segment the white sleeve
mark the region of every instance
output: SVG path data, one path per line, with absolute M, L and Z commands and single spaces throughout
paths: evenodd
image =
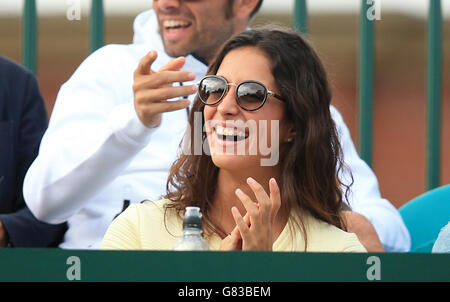
M 83 62 L 68 82 L 63 85 L 59 91 L 48 128 L 42 140 L 38 155 L 26 174 L 23 191 L 26 203 L 32 212 L 38 219 L 50 223 L 59 223 L 65 221 L 74 214 L 91 198 L 120 174 L 138 152 L 147 145 L 152 131 L 141 123 L 134 109 L 133 100 L 118 100 L 120 85 L 129 75 L 132 79 L 133 74 L 119 74 L 111 69 L 112 64 L 107 61 L 119 57 L 104 47 L 91 55 Z
M 337 128 L 343 152 L 344 160 L 345 164 L 352 174 L 354 182 L 350 189 L 350 193 L 347 202 L 352 210 L 365 216 L 373 225 L 386 251 L 395 252 L 405 252 L 410 250 L 410 238 L 409 233 L 397 209 L 387 200 L 381 197 L 376 176 L 369 166 L 359 156 L 354 145 L 349 131 L 342 117 L 335 107 L 331 106 L 330 110 Z M 344 183 L 349 184 L 350 178 L 348 171 L 343 171 L 341 175 L 341 179 Z

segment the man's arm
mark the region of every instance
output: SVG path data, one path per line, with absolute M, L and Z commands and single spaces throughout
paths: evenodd
M 159 79 L 151 75 L 152 81 L 147 83 L 144 78 L 140 85 L 132 85 L 133 72 L 138 67 L 151 67 L 139 65 L 128 56 L 123 55 L 116 46 L 105 46 L 86 59 L 67 83 L 63 85 L 58 95 L 48 129 L 43 138 L 37 159 L 33 163 L 26 175 L 24 187 L 24 194 L 27 205 L 38 219 L 50 223 L 60 223 L 65 221 L 83 207 L 85 203 L 113 181 L 129 164 L 140 151 L 147 146 L 154 129 L 145 123 L 144 117 L 155 110 L 160 113 L 165 111 L 162 105 L 173 106 L 173 102 L 158 101 L 153 90 L 159 89 L 155 82 L 169 84 L 170 79 Z M 187 96 L 189 87 L 173 87 L 169 85 L 161 90 L 171 97 Z M 142 104 L 136 103 L 136 90 L 134 100 L 123 97 L 124 91 L 131 91 L 138 86 L 145 92 L 138 98 Z M 152 107 L 147 97 L 150 93 L 155 106 Z M 120 64 L 116 61 L 121 58 Z M 177 90 L 174 94 L 171 89 Z
M 345 164 L 352 173 L 354 182 L 350 190 L 349 200 L 347 202 L 353 211 L 362 215 L 373 225 L 383 246 L 386 251 L 405 252 L 410 249 L 410 238 L 406 227 L 397 209 L 387 200 L 381 197 L 376 176 L 370 168 L 359 156 L 355 148 L 351 138 L 350 133 L 339 112 L 332 105 L 330 109 L 338 131 L 343 152 Z M 349 174 L 344 171 L 341 177 L 344 182 L 348 184 L 350 180 Z M 359 233 L 354 229 L 354 233 Z
M 70 79 L 60 89 L 51 117 L 49 127 L 43 137 L 37 158 L 32 164 L 25 177 L 24 188 L 25 201 L 36 218 L 47 223 L 62 223 L 83 207 L 85 203 L 119 175 L 137 153 L 145 147 L 151 134 L 151 129 L 146 128 L 138 119 L 134 110 L 132 100 L 120 100 L 120 90 L 126 78 L 112 67 L 120 64 L 116 62 L 123 54 L 115 48 L 104 47 L 91 55 L 84 61 Z M 132 74 L 132 65 L 129 72 Z

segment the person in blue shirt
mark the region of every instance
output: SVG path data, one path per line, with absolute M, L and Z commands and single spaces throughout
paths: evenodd
M 43 134 L 47 127 L 48 120 L 43 99 L 41 95 L 37 81 L 33 74 L 18 64 L 0 55 L 0 247 L 48 247 L 57 246 L 62 239 L 67 227 L 65 223 L 54 225 L 45 223 L 36 219 L 25 204 L 22 189 L 25 173 L 37 155 L 40 142 Z

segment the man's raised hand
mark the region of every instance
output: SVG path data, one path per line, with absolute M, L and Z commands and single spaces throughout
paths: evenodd
M 140 120 L 146 127 L 153 128 L 159 126 L 161 122 L 162 113 L 183 109 L 189 106 L 190 102 L 186 99 L 174 101 L 166 101 L 170 98 L 183 97 L 197 92 L 197 85 L 183 86 L 172 86 L 173 83 L 178 82 L 190 81 L 195 79 L 195 74 L 187 71 L 179 71 L 185 63 L 185 57 L 180 57 L 173 59 L 166 65 L 157 71 L 152 71 L 151 66 L 157 57 L 157 51 L 150 51 L 147 55 L 143 57 L 134 73 L 134 79 L 133 88 L 135 109 Z

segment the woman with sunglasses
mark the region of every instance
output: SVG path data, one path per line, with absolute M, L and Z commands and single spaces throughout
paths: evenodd
M 343 206 L 343 187 L 349 189 L 339 179 L 340 170 L 344 168 L 337 134 L 330 112 L 331 94 L 325 71 L 316 53 L 297 33 L 282 30 L 261 29 L 247 31 L 234 37 L 227 42 L 209 67 L 207 75 L 199 83 L 198 93 L 189 117 L 189 132 L 184 141 L 192 151 L 198 143 L 205 147 L 200 154 L 182 153 L 171 168 L 164 200 L 131 206 L 113 221 L 104 238 L 102 249 L 139 249 L 172 250 L 182 232 L 183 211 L 189 206 L 198 206 L 203 214 L 204 237 L 212 250 L 270 250 L 277 251 L 366 252 L 355 234 L 347 232 L 340 214 Z M 276 160 L 268 164 L 261 164 L 268 153 L 261 150 L 261 140 L 277 153 Z M 202 135 L 195 135 L 199 125 L 205 129 Z

